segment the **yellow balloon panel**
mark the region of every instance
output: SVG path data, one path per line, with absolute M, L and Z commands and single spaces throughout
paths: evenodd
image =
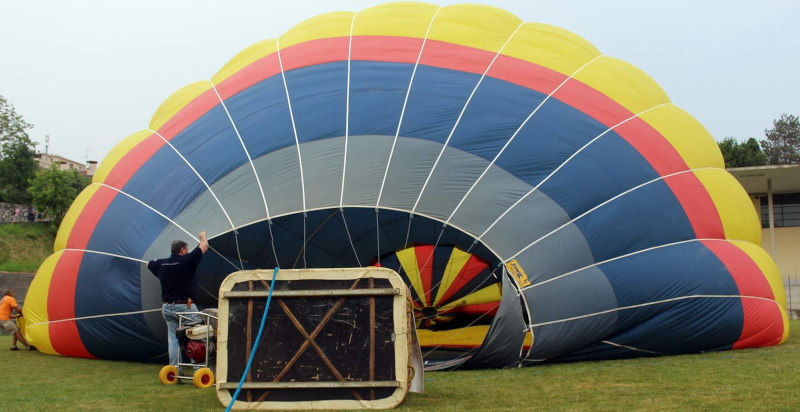
M 207 81 L 200 81 L 188 85 L 182 88 L 167 98 L 157 110 L 151 120 L 150 125 L 150 129 L 157 131 L 169 120 L 176 114 L 193 100 L 211 88 L 211 84 Z
M 686 112 L 678 107 L 670 104 L 662 106 L 642 114 L 640 118 L 649 124 L 663 136 L 677 151 L 691 169 L 710 167 L 724 168 L 724 161 L 716 143 L 710 134 L 699 122 Z
M 26 296 L 24 312 L 26 324 L 26 338 L 31 344 L 35 345 L 40 352 L 54 355 L 58 354 L 53 348 L 50 340 L 49 331 L 49 317 L 47 308 L 48 294 L 51 281 L 56 265 L 64 252 L 58 251 L 47 258 L 38 269 L 33 280 L 30 285 Z
M 439 7 L 431 4 L 415 3 L 391 3 L 366 9 L 357 13 L 353 25 L 353 36 L 391 36 L 415 38 L 424 38 L 432 20 Z
M 614 101 L 620 104 L 633 114 L 637 114 L 645 110 L 670 102 L 668 97 L 661 87 L 646 74 L 634 66 L 619 59 L 603 56 L 584 68 L 576 74 L 574 78 L 601 92 Z
M 152 135 L 152 131 L 144 130 L 132 134 L 116 145 L 103 160 L 100 164 L 95 174 L 92 179 L 93 183 L 104 183 L 108 177 L 108 176 L 121 159 L 125 156 L 136 146 L 148 137 Z
M 758 216 L 747 194 L 735 178 L 723 169 L 703 169 L 694 172 L 706 189 L 714 202 L 720 216 L 727 239 L 748 241 L 755 244 L 761 244 L 761 230 Z
M 494 52 L 498 52 L 522 22 L 518 17 L 504 10 L 488 6 L 466 4 L 442 8 L 435 17 L 428 36 L 429 39 L 471 47 Z
M 539 23 L 525 23 L 518 31 L 503 50 L 503 54 L 512 57 L 537 64 L 555 71 L 567 76 L 571 75 L 584 65 L 601 54 L 591 43 L 571 32 L 557 27 Z
M 212 77 L 212 81 L 215 85 L 219 84 L 231 76 L 247 66 L 260 59 L 273 53 L 277 50 L 277 39 L 269 39 L 255 43 L 233 57 L 217 74 Z

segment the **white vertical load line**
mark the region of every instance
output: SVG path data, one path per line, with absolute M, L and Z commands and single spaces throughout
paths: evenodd
M 284 69 L 279 41 L 279 38 L 276 38 L 276 47 L 281 73 L 282 79 L 284 86 L 293 132 L 296 145 L 300 173 L 302 200 L 303 211 L 305 211 L 306 207 L 306 202 L 302 158 L 299 144 L 299 140 L 292 106 Z
M 345 179 L 347 166 L 347 155 L 349 139 L 349 125 L 350 103 L 351 66 L 351 58 L 354 23 L 357 13 L 353 13 L 350 28 L 348 48 L 347 73 L 346 94 L 345 134 L 342 176 L 339 207 L 342 208 L 345 183 Z
M 637 118 L 641 115 L 657 108 L 667 105 L 671 105 L 671 103 L 665 103 L 649 108 L 626 119 L 609 128 L 585 144 L 551 172 L 541 181 L 502 213 L 478 238 L 479 240 L 484 236 L 501 220 L 514 208 L 536 191 L 562 168 L 580 153 L 596 141 L 619 126 L 626 123 L 631 120 Z
M 219 100 L 221 105 L 230 121 L 240 143 L 246 155 L 258 185 L 265 209 L 267 219 L 270 218 L 269 210 L 261 182 L 251 157 L 234 121 L 225 103 L 214 84 L 211 80 L 208 80 Z
M 518 31 L 524 24 L 525 24 L 524 22 L 519 24 L 516 28 L 507 38 L 504 43 L 487 66 L 480 78 L 474 87 L 461 110 L 457 119 L 441 149 L 425 181 L 411 210 L 412 215 L 415 211 L 423 195 L 432 176 L 442 157 L 444 152 L 448 146 L 450 141 L 474 95 L 479 88 L 487 74 L 491 69 L 496 61 L 510 41 L 511 41 Z M 443 225 L 440 233 L 434 244 L 434 248 L 438 245 L 447 227 L 447 221 Z M 432 254 L 428 256 L 425 265 L 426 267 L 432 256 Z M 409 225 L 411 224 L 411 220 L 409 220 Z M 436 286 L 442 282 L 440 281 Z M 471 244 L 470 251 L 472 246 Z
M 439 154 L 430 170 L 428 175 L 420 191 L 412 209 L 411 213 L 414 213 L 427 186 L 442 157 L 445 150 L 448 146 L 450 141 L 474 95 L 482 83 L 488 72 L 493 66 L 493 65 L 504 49 L 519 30 L 525 23 L 524 22 L 519 24 L 512 34 L 508 37 L 502 46 L 495 55 L 484 71 L 477 83 L 474 87 L 461 110 L 457 119 L 441 149 Z
M 197 238 L 191 233 L 176 222 L 171 219 L 159 211 L 135 197 L 121 190 L 103 183 L 91 183 L 104 187 L 108 188 L 128 197 L 129 198 L 144 206 L 172 224 L 181 230 L 189 236 L 194 240 L 199 242 L 199 239 Z M 238 270 L 239 268 L 233 263 L 228 260 L 225 256 L 209 246 L 209 248 L 220 256 L 224 260 L 232 266 Z
M 344 210 L 343 208 L 340 208 L 340 212 L 342 217 L 343 225 L 344 223 L 346 234 L 347 232 L 348 239 L 352 248 L 357 262 L 359 266 L 360 267 L 364 267 L 363 266 L 360 260 L 349 230 L 346 220 Z
M 341 187 L 339 208 L 347 236 L 359 267 L 362 267 L 357 251 L 355 247 L 347 224 L 343 206 L 343 198 L 344 194 L 347 165 L 347 155 L 349 144 L 349 126 L 350 104 L 351 66 L 352 45 L 354 24 L 357 13 L 353 13 L 350 29 L 348 48 L 347 75 L 346 98 L 345 133 L 345 141 L 343 159 L 343 163 Z
M 605 56 L 599 55 L 594 58 L 579 68 L 563 81 L 544 98 L 533 110 L 509 138 L 501 149 L 472 185 L 462 198 L 448 218 L 447 223 L 451 221 L 453 217 L 460 208 L 465 200 L 497 161 L 511 143 L 530 120 L 547 101 L 562 87 L 578 73 L 598 59 Z
M 393 142 L 390 151 L 380 188 L 378 197 L 376 203 L 376 208 L 379 206 L 390 166 L 398 139 L 409 97 L 411 88 L 413 84 L 418 66 L 426 44 L 432 26 L 439 12 L 443 8 L 439 7 L 432 17 L 427 29 L 415 63 L 406 93 L 401 111 L 400 117 Z
M 224 214 L 230 225 L 232 230 L 235 230 L 236 228 L 231 219 L 229 215 L 217 196 L 204 179 L 199 173 L 185 157 L 173 146 L 169 140 L 165 139 L 162 135 L 155 131 L 149 130 L 151 132 L 161 138 L 186 164 L 195 174 L 204 185 L 208 191 L 215 200 L 220 207 Z
M 284 86 L 294 137 L 296 145 L 300 175 L 302 199 L 303 219 L 303 247 L 302 251 L 304 264 L 306 268 L 306 250 L 305 246 L 306 242 L 306 221 L 307 217 L 306 212 L 306 202 L 304 176 L 303 164 L 298 135 L 289 92 L 280 50 L 279 38 L 276 38 L 276 46 L 282 79 Z

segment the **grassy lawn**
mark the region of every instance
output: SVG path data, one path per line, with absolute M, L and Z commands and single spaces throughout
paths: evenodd
M 753 411 L 795 411 L 800 409 L 800 337 L 792 336 L 784 345 L 773 347 L 680 356 L 628 360 L 547 365 L 518 369 L 425 373 L 425 394 L 412 394 L 396 409 L 415 411 L 513 411 L 526 410 L 562 411 L 669 410 L 720 411 L 742 410 Z M 6 349 L 10 346 L 11 337 L 3 334 L 0 338 L 0 364 L 7 379 L 2 410 L 17 411 L 152 411 L 160 410 L 219 411 L 224 409 L 217 399 L 213 389 L 200 390 L 189 384 L 167 386 L 159 385 L 157 375 L 161 365 L 58 357 L 25 351 L 13 352 Z M 800 331 L 800 321 L 792 321 L 792 328 Z
M 34 223 L 14 223 L 0 224 L 0 271 L 33 273 L 48 256 L 53 253 L 54 234 L 50 231 L 49 222 L 38 222 Z

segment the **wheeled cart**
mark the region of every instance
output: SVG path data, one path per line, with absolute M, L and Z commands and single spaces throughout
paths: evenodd
M 159 371 L 159 380 L 162 384 L 169 385 L 177 383 L 182 380 L 190 380 L 197 388 L 207 388 L 213 385 L 215 380 L 212 363 L 216 360 L 216 332 L 217 320 L 216 309 L 209 309 L 199 312 L 178 312 L 179 323 L 176 333 L 179 342 L 181 358 L 190 360 L 190 362 L 179 362 L 177 367 L 173 365 L 166 365 Z M 194 321 L 198 316 L 203 322 L 199 325 Z

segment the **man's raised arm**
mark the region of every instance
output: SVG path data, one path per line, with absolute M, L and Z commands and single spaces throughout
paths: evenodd
M 200 243 L 198 246 L 201 250 L 202 253 L 205 253 L 209 248 L 209 244 L 206 237 L 206 233 L 207 232 L 203 231 L 198 234 L 199 240 L 200 238 Z

